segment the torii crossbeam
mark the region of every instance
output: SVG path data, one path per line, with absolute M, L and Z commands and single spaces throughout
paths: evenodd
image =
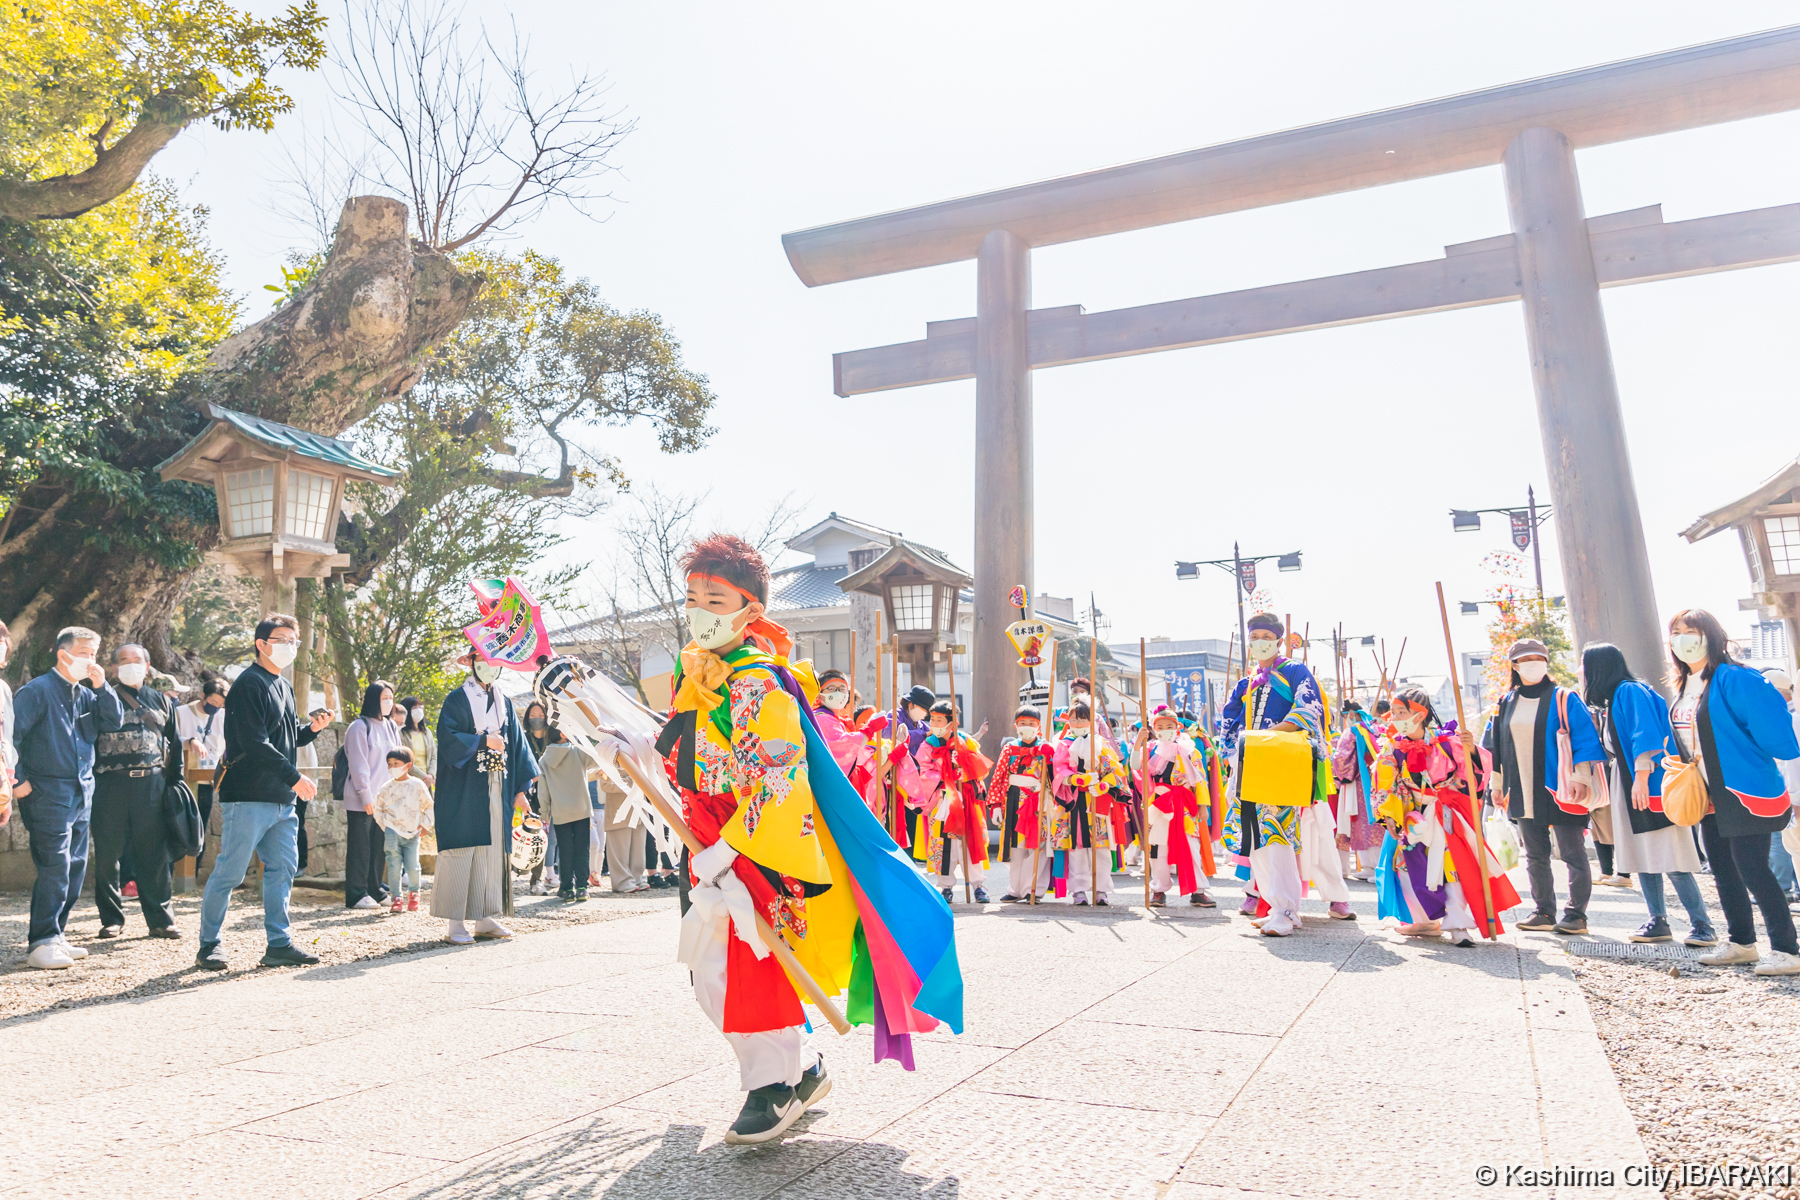
M 1800 259 L 1800 204 L 1664 224 L 1659 206 L 1586 218 L 1572 152 L 1582 148 L 1800 108 L 1800 25 L 994 192 L 787 234 L 783 245 L 801 281 L 813 286 L 976 258 L 976 317 L 928 323 L 924 340 L 834 355 L 834 389 L 841 396 L 975 377 L 977 386 L 973 725 L 1005 726 L 1020 682 L 1005 640 L 1007 589 L 1033 579 L 1031 369 L 1517 300 L 1522 302 L 1575 642 L 1612 640 L 1641 671 L 1662 660 L 1661 634 L 1598 290 L 1605 287 Z M 1370 271 L 1092 314 L 1078 307 L 1030 310 L 1029 249 L 1494 164 L 1503 165 L 1513 233 L 1445 248 L 1445 258 Z

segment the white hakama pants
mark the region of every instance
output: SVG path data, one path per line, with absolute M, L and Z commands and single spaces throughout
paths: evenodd
M 1008 890 L 1010 894 L 1023 898 L 1029 897 L 1033 890 L 1041 894 L 1049 891 L 1051 884 L 1051 866 L 1053 854 L 1047 851 L 1034 851 L 1028 847 L 1019 844 L 1012 849 L 1008 865 Z M 1034 854 L 1038 861 L 1035 882 L 1032 878 L 1033 872 L 1032 865 Z
M 1111 851 L 1106 848 L 1093 849 L 1082 847 L 1066 851 L 1067 891 L 1071 898 L 1078 893 L 1090 893 L 1089 900 L 1108 895 L 1113 889 L 1111 878 Z M 1094 883 L 1093 870 L 1096 859 L 1099 867 L 1099 883 Z
M 1335 844 L 1336 826 L 1329 806 L 1322 802 L 1316 802 L 1301 809 L 1299 823 L 1300 829 L 1299 872 L 1327 902 L 1348 902 L 1351 896 L 1344 880 L 1343 864 Z
M 804 1026 L 798 1025 L 782 1029 L 752 1033 L 722 1033 L 739 1061 L 740 1087 L 746 1091 L 778 1084 L 796 1085 L 805 1071 L 817 1063 L 818 1057 Z M 691 964 L 695 997 L 704 1014 L 722 1032 L 727 984 L 727 945 L 732 933 L 728 917 L 712 921 L 696 961 Z
M 502 799 L 503 772 L 489 773 L 490 844 L 439 851 L 433 881 L 431 913 L 435 918 L 463 921 L 474 921 L 503 914 L 507 906 L 511 870 L 507 852 L 510 840 Z

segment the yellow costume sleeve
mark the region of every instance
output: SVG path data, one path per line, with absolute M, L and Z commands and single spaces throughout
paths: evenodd
M 768 670 L 744 670 L 732 678 L 730 685 L 732 712 L 732 754 L 736 771 L 736 812 L 722 829 L 725 842 L 760 866 L 809 883 L 831 883 L 830 871 L 817 831 L 817 822 L 807 768 L 803 719 L 796 703 Z

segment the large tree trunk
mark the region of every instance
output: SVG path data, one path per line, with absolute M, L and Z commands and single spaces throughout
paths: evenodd
M 346 202 L 330 254 L 314 279 L 278 311 L 220 344 L 181 402 L 193 412 L 190 433 L 203 427 L 209 401 L 333 437 L 412 387 L 419 375 L 417 359 L 462 322 L 483 281 L 481 275 L 462 272 L 448 257 L 409 240 L 405 204 L 385 197 L 358 197 Z M 81 624 L 100 632 L 108 649 L 126 640 L 144 644 L 157 668 L 191 678 L 199 665 L 183 659 L 169 641 L 169 619 L 193 573 L 118 543 L 116 531 L 141 518 L 119 511 L 98 495 L 74 495 L 50 479 L 17 499 L 35 507 L 8 528 L 0 549 L 0 614 L 8 618 L 15 644 L 9 675 L 23 679 L 47 668 L 54 636 L 64 625 Z M 143 442 L 119 466 L 146 472 L 179 448 Z M 193 527 L 193 546 L 202 553 L 219 539 L 217 523 Z

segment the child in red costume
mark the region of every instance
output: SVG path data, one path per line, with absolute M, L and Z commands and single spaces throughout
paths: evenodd
M 1019 708 L 1014 717 L 1016 737 L 1005 739 L 992 773 L 988 791 L 988 804 L 1002 819 L 1002 855 L 1008 862 L 1009 892 L 1001 898 L 1007 901 L 1029 901 L 1033 891 L 1049 892 L 1054 851 L 1045 846 L 1048 814 L 1041 803 L 1054 757 L 1053 747 L 1041 737 L 1042 713 L 1030 705 Z
M 979 753 L 977 738 L 986 732 L 985 724 L 975 739 L 958 731 L 953 702 L 947 698 L 933 703 L 928 716 L 928 733 L 916 754 L 900 761 L 901 782 L 909 797 L 916 797 L 929 835 L 927 865 L 946 901 L 952 901 L 955 867 L 962 864 L 977 903 L 987 904 L 989 898 L 982 883 L 987 865 L 987 831 L 981 787 L 993 764 Z

